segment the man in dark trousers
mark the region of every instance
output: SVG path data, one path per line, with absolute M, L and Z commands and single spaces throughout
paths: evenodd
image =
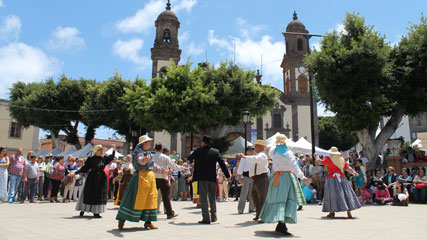
M 211 142 L 211 138 L 204 136 L 202 140 L 201 147 L 193 152 L 188 158 L 190 161 L 194 160 L 194 168 L 193 181 L 198 181 L 198 190 L 202 212 L 203 219 L 197 223 L 202 224 L 209 224 L 217 221 L 216 210 L 216 181 L 217 177 L 216 164 L 219 164 L 228 181 L 230 180 L 230 176 L 229 172 L 226 167 L 225 163 L 221 155 L 218 150 L 210 146 Z M 211 217 L 209 217 L 209 207 L 210 206 Z M 209 205 L 208 204 L 208 198 L 209 200 Z

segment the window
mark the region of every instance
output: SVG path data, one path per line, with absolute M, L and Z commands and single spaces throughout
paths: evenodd
M 304 50 L 303 49 L 303 41 L 300 37 L 297 41 L 297 49 L 300 51 Z
M 286 79 L 286 86 L 285 91 L 287 96 L 291 95 L 290 94 L 290 81 L 288 76 Z
M 8 137 L 16 138 L 20 138 L 21 136 L 21 127 L 17 122 L 13 121 L 11 123 L 10 132 L 10 136 Z
M 298 84 L 300 93 L 307 93 L 307 81 L 305 77 L 306 76 L 300 75 L 298 79 Z
M 281 114 L 277 113 L 273 114 L 273 124 L 272 124 L 274 129 L 277 129 L 282 128 L 282 119 Z
M 159 77 L 163 78 L 167 78 L 166 77 L 167 70 L 166 67 L 163 67 L 161 68 L 159 74 L 160 72 Z
M 163 38 L 163 42 L 170 42 L 171 34 L 170 36 L 170 31 L 169 29 L 165 29 L 164 32 Z

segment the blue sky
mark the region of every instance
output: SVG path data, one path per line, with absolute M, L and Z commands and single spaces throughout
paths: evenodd
M 81 77 L 101 81 L 108 79 L 117 70 L 124 78 L 133 79 L 138 75 L 149 80 L 151 73 L 150 49 L 153 45 L 155 32 L 154 21 L 165 7 L 167 0 L 128 0 L 124 1 L 100 0 L 44 0 L 40 1 L 28 0 L 0 0 L 0 83 L 3 87 L 0 91 L 0 97 L 8 99 L 8 88 L 16 81 L 39 81 L 51 77 L 56 78 L 62 74 L 75 78 Z M 246 69 L 259 69 L 263 57 L 263 81 L 283 90 L 283 85 L 280 64 L 285 48 L 283 36 L 286 26 L 292 19 L 292 14 L 295 9 L 299 18 L 311 33 L 320 34 L 340 28 L 346 12 L 358 12 L 392 43 L 398 42 L 402 35 L 406 34 L 410 22 L 417 23 L 422 12 L 427 12 L 427 2 L 423 0 L 398 1 L 394 0 L 359 1 L 317 0 L 295 1 L 275 0 L 255 1 L 231 0 L 171 0 L 172 8 L 178 16 L 181 23 L 179 31 L 180 47 L 182 51 L 181 62 L 185 62 L 190 57 L 193 63 L 204 62 L 207 54 L 208 61 L 216 64 L 226 60 L 233 60 L 235 43 L 235 62 Z M 96 137 L 108 137 L 113 133 L 106 129 L 99 129 Z M 312 39 L 312 45 L 318 46 L 318 40 Z M 319 106 L 319 114 L 323 115 L 323 108 Z

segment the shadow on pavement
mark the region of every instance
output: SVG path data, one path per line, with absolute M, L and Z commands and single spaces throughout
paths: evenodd
M 113 229 L 106 232 L 110 233 L 116 237 L 124 238 L 123 237 L 125 236 L 121 233 L 132 232 L 145 231 L 149 231 L 143 227 L 134 227 L 130 228 L 125 228 L 122 230 L 117 229 Z
M 273 231 L 255 231 L 255 235 L 256 237 L 271 238 L 300 238 L 297 236 L 292 235 L 290 236 L 286 236 L 280 233 Z
M 82 219 L 91 220 L 95 218 L 92 216 L 81 216 L 83 217 L 79 216 L 71 216 L 69 217 L 62 217 L 62 219 L 67 219 L 71 220 L 71 219 L 75 220 L 78 219 Z
M 196 222 L 197 223 L 191 222 L 180 222 L 178 223 L 173 221 L 168 223 L 172 225 L 183 226 L 197 226 L 195 225 L 204 226 L 208 225 L 210 224 L 199 224 Z M 211 223 L 210 225 L 215 225 L 220 223 Z
M 233 228 L 248 227 L 256 225 L 258 225 L 258 223 L 257 222 L 252 220 L 253 221 L 247 221 L 242 223 L 238 223 L 234 225 L 236 226 L 227 226 L 224 228 Z

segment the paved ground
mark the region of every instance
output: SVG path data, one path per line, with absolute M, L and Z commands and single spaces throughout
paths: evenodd
M 132 223 L 126 222 L 124 231 L 117 231 L 116 211 L 112 203 L 108 203 L 108 211 L 104 213 L 102 219 L 94 219 L 89 216 L 82 218 L 78 217 L 78 212 L 74 211 L 75 203 L 51 203 L 43 202 L 36 204 L 0 204 L 0 239 L 4 240 L 13 239 L 60 239 L 64 240 L 73 239 L 178 239 L 246 239 L 280 238 L 282 236 L 274 232 L 275 224 L 257 224 L 252 221 L 253 214 L 236 214 L 237 202 L 224 202 L 218 203 L 218 222 L 210 225 L 198 225 L 196 221 L 201 220 L 200 210 L 193 208 L 193 203 L 188 202 L 173 202 L 173 207 L 179 215 L 177 219 L 167 220 L 165 215 L 159 215 L 159 221 L 155 223 L 160 229 L 147 231 L 142 229 L 143 223 Z M 427 239 L 427 205 L 411 205 L 407 207 L 381 206 L 366 206 L 353 212 L 355 219 L 344 219 L 345 213 L 336 214 L 344 217 L 332 220 L 322 218 L 321 206 L 315 205 L 304 206 L 303 211 L 298 212 L 298 224 L 289 225 L 290 232 L 294 233 L 294 238 L 305 239 L 355 239 L 360 240 L 367 239 Z

